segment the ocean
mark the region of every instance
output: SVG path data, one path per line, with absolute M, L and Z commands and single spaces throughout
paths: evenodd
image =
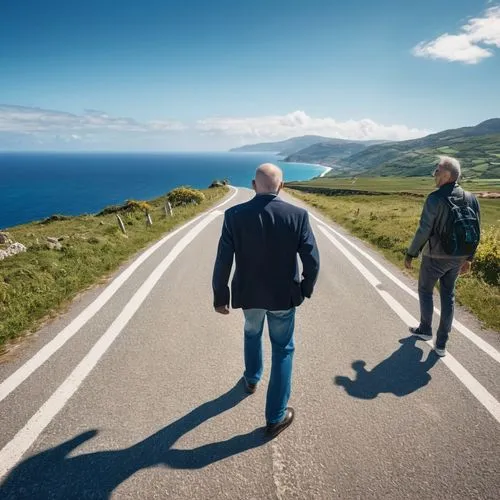
M 227 179 L 235 186 L 249 187 L 257 165 L 268 161 L 276 163 L 284 170 L 285 181 L 304 180 L 321 175 L 326 168 L 316 165 L 283 162 L 273 153 L 192 153 L 12 153 L 2 152 L 0 156 L 0 229 L 42 219 L 54 214 L 73 215 L 97 212 L 109 205 L 122 203 L 128 199 L 146 200 L 159 196 L 180 185 L 187 185 L 197 188 L 207 188 L 214 179 Z

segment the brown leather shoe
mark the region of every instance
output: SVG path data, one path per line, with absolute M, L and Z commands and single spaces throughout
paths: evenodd
M 266 434 L 270 439 L 275 437 L 289 426 L 293 422 L 294 416 L 294 411 L 292 407 L 288 407 L 285 412 L 284 418 L 280 422 L 271 424 L 267 424 L 266 430 Z

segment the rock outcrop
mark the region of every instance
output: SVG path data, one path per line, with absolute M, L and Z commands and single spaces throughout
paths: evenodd
M 0 244 L 11 244 L 12 242 L 8 233 L 4 232 L 0 232 Z
M 0 260 L 4 260 L 4 259 L 26 251 L 26 247 L 22 244 L 17 242 L 9 245 L 6 249 L 0 250 Z

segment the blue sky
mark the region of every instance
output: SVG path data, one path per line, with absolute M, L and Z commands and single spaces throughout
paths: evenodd
M 312 133 L 356 139 L 404 139 L 447 128 L 469 125 L 500 115 L 500 7 L 497 2 L 462 0 L 422 0 L 418 2 L 353 0 L 346 2 L 327 0 L 255 0 L 251 2 L 226 1 L 117 0 L 26 0 L 0 2 L 0 148 L 53 149 L 220 149 L 243 144 Z

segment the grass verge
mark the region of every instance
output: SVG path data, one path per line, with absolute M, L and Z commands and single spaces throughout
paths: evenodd
M 324 177 L 304 182 L 291 182 L 286 185 L 291 188 L 304 189 L 309 192 L 313 192 L 311 188 L 316 188 L 319 194 L 327 194 L 326 191 L 331 190 L 360 192 L 365 191 L 372 194 L 383 193 L 389 193 L 396 194 L 404 192 L 414 194 L 417 196 L 425 197 L 430 191 L 434 189 L 434 181 L 430 175 L 426 177 L 379 177 L 335 178 Z M 483 195 L 486 193 L 500 193 L 500 179 L 466 179 L 460 183 L 466 190 Z
M 353 234 L 370 243 L 378 249 L 392 262 L 402 268 L 405 253 L 418 225 L 423 203 L 422 198 L 392 194 L 382 195 L 357 195 L 331 196 L 294 190 L 287 187 L 287 192 L 316 208 L 329 218 L 346 228 Z M 500 331 L 500 200 L 488 199 L 481 199 L 482 217 L 482 240 L 476 256 L 471 274 L 460 277 L 457 283 L 457 301 L 477 316 L 485 326 Z M 415 268 L 412 273 L 414 277 L 418 276 L 419 261 L 415 260 Z
M 114 210 L 103 210 L 103 215 L 85 215 L 42 223 L 38 222 L 17 226 L 9 230 L 10 238 L 26 246 L 27 251 L 0 261 L 0 352 L 7 342 L 37 328 L 43 320 L 53 317 L 80 292 L 104 278 L 137 253 L 175 228 L 211 206 L 229 191 L 225 186 L 202 190 L 205 197 L 201 203 L 175 207 L 173 217 L 166 216 L 164 210 L 164 197 L 149 201 L 147 205 L 153 222 L 152 226 L 146 224 L 146 216 L 140 203 L 129 205 L 130 209 L 119 212 L 127 232 L 126 236 L 121 233 Z M 49 243 L 47 237 L 56 239 L 58 244 Z M 55 246 L 60 250 L 49 249 Z

